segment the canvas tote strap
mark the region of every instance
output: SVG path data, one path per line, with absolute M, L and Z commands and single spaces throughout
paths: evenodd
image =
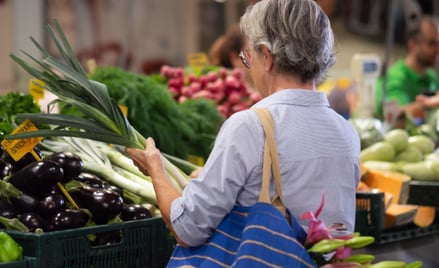
M 264 159 L 261 190 L 259 198 L 259 202 L 272 203 L 275 207 L 281 211 L 283 215 L 289 218 L 287 214 L 283 199 L 281 182 L 280 167 L 277 149 L 274 136 L 274 123 L 271 114 L 267 109 L 261 108 L 252 108 L 257 114 L 262 124 L 266 136 L 265 140 L 264 149 Z M 273 171 L 274 178 L 276 189 L 276 194 L 274 198 L 270 202 L 269 194 L 269 190 L 271 170 Z

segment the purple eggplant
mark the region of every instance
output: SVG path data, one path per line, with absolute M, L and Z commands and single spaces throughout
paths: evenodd
M 83 227 L 87 224 L 91 217 L 83 210 L 79 209 L 64 209 L 57 213 L 53 216 L 51 218 L 48 222 L 48 227 L 50 231 L 54 231 L 70 229 L 78 228 Z
M 109 220 L 113 218 L 120 213 L 123 207 L 123 198 L 116 192 L 110 190 L 104 189 L 95 188 L 87 186 L 80 186 L 82 187 L 77 187 L 69 191 L 71 196 L 75 201 L 79 207 L 88 209 L 92 214 L 92 219 L 98 224 L 106 224 Z
M 0 198 L 0 216 L 11 219 L 17 217 L 17 213 L 13 206 L 7 202 L 7 201 L 2 198 Z
M 35 158 L 34 154 L 30 153 L 30 152 L 25 154 L 22 158 L 17 161 L 16 161 L 5 151 L 3 152 L 2 157 L 3 160 L 11 164 L 13 169 L 13 172 L 16 172 L 20 170 L 29 164 L 36 162 L 43 158 L 43 156 L 40 150 L 36 147 L 34 147 L 33 150 L 35 154 L 40 158 L 38 159 Z
M 6 177 L 11 175 L 13 171 L 13 165 L 8 162 L 2 159 L 0 159 L 0 179 L 2 179 Z
M 105 181 L 102 180 L 102 179 L 95 175 L 90 173 L 85 172 L 81 172 L 79 175 L 74 178 L 74 179 L 87 185 L 91 187 L 98 188 L 105 188 Z
M 122 221 L 129 221 L 134 220 L 147 219 L 152 217 L 150 210 L 143 206 L 139 204 L 124 204 L 122 210 L 120 214 L 120 217 Z
M 40 199 L 27 194 L 22 192 L 20 195 L 16 196 L 10 196 L 9 198 L 10 202 L 12 205 L 18 212 L 22 213 L 37 212 L 40 207 Z
M 45 160 L 49 160 L 53 161 L 57 163 L 62 167 L 64 174 L 64 175 L 61 181 L 63 183 L 65 183 L 73 179 L 79 175 L 82 171 L 83 166 L 83 162 L 81 158 L 77 155 L 73 153 L 69 152 L 58 152 L 50 155 L 45 158 Z
M 52 194 L 45 197 L 40 200 L 40 205 L 38 211 L 41 216 L 46 219 L 47 219 L 54 215 L 60 211 L 66 208 L 66 201 L 63 195 L 57 194 Z
M 25 225 L 28 227 L 30 232 L 34 232 L 38 229 L 42 229 L 44 231 L 48 231 L 46 222 L 45 221 L 41 216 L 36 213 L 24 213 L 18 215 L 18 219 Z
M 123 198 L 123 190 L 121 188 L 114 185 L 105 184 L 104 187 L 106 189 L 111 191 L 116 192 Z
M 40 199 L 31 195 L 26 194 L 18 189 L 13 185 L 4 180 L 0 180 L 0 196 L 7 200 L 9 204 L 13 206 L 16 211 L 20 213 L 32 212 L 36 212 L 38 211 Z
M 18 189 L 28 194 L 39 197 L 43 197 L 47 195 L 52 189 L 52 187 L 62 180 L 64 173 L 62 167 L 57 163 L 53 161 L 47 160 L 40 160 L 42 161 L 35 162 L 28 165 L 16 172 L 10 177 L 9 176 L 8 182 L 14 185 Z

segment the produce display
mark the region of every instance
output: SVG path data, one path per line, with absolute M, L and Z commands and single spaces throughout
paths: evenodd
M 151 204 L 140 197 L 136 199 L 130 199 L 128 191 L 118 187 L 92 173 L 86 171 L 84 163 L 78 155 L 69 151 L 60 151 L 54 152 L 44 151 L 42 160 L 35 159 L 24 167 L 3 178 L 0 182 L 0 191 L 2 210 L 0 221 L 6 228 L 29 232 L 45 232 L 56 231 L 112 222 L 118 222 L 153 217 L 154 211 L 150 211 Z M 64 187 L 74 202 L 72 203 L 60 189 L 58 182 Z M 53 151 L 60 147 L 51 146 Z M 137 210 L 139 214 L 133 216 Z M 3 155 L 8 154 L 3 151 Z
M 151 76 L 138 75 L 113 67 L 98 67 L 90 74 L 86 73 L 73 53 L 59 25 L 55 22 L 49 33 L 62 58 L 53 57 L 34 40 L 44 57 L 41 61 L 27 54 L 29 62 L 15 55 L 11 58 L 34 77 L 45 83 L 45 89 L 57 96 L 55 103 L 60 106 L 60 113 L 41 113 L 30 95 L 13 93 L 0 97 L 2 119 L 0 123 L 1 139 L 24 139 L 34 137 L 45 138 L 17 162 L 1 147 L 0 170 L 0 228 L 38 234 L 147 219 L 161 214 L 150 178 L 140 172 L 123 152 L 124 147 L 145 148 L 145 137 L 151 136 L 156 140 L 162 152 L 166 171 L 177 189 L 182 190 L 188 181 L 190 172 L 199 167 L 186 161 L 188 155 L 207 157 L 217 132 L 224 119 L 260 100 L 260 95 L 252 91 L 245 82 L 242 71 L 211 67 L 198 74 L 189 68 L 164 66 L 160 74 Z M 359 134 L 362 148 L 360 158 L 362 166 L 370 173 L 364 189 L 379 187 L 388 192 L 386 203 L 388 221 L 395 225 L 400 219 L 400 208 L 396 206 L 407 200 L 406 184 L 410 180 L 424 180 L 439 181 L 439 156 L 435 153 L 437 134 L 428 124 L 412 130 L 394 129 L 383 133 L 379 121 L 371 119 L 363 120 L 351 120 Z M 307 249 L 316 261 L 325 267 L 422 267 L 422 262 L 383 261 L 374 263 L 374 256 L 353 254 L 352 250 L 370 245 L 375 238 L 356 233 L 345 236 L 331 236 L 323 223 L 311 214 L 305 218 L 311 220 Z M 22 248 L 0 232 L 0 261 L 9 261 L 22 259 Z M 86 236 L 94 247 L 120 243 L 123 234 L 119 231 Z M 40 130 L 11 134 L 12 129 L 25 120 L 31 120 Z M 417 214 L 410 210 L 410 217 L 414 220 Z M 123 114 L 121 106 L 127 107 L 127 115 Z
M 386 133 L 382 134 L 382 138 L 362 149 L 360 156 L 361 161 L 363 166 L 369 169 L 375 169 L 401 172 L 410 176 L 414 180 L 424 180 L 439 181 L 439 155 L 434 152 L 435 148 L 435 142 L 428 136 L 424 134 L 418 134 L 410 135 L 409 132 L 403 129 L 392 129 Z
M 207 158 L 216 135 L 224 119 L 222 115 L 217 111 L 215 103 L 205 98 L 196 99 L 180 104 L 174 100 L 166 85 L 155 77 L 136 74 L 113 67 L 98 67 L 88 76 L 93 80 L 98 81 L 106 85 L 110 96 L 120 105 L 124 105 L 128 111 L 127 116 L 133 127 L 146 137 L 150 136 L 154 138 L 161 151 L 186 160 L 189 154 Z
M 164 65 L 161 69 L 160 75 L 165 81 L 174 98 L 180 103 L 182 103 L 189 99 L 193 99 L 204 98 L 213 100 L 216 104 L 218 109 L 226 118 L 230 116 L 234 113 L 248 108 L 262 98 L 257 91 L 251 89 L 246 81 L 244 72 L 239 67 L 232 70 L 228 70 L 223 67 L 215 67 L 207 68 L 205 72 L 201 72 L 201 74 L 197 74 L 189 68 L 187 69 L 180 67 L 173 67 Z

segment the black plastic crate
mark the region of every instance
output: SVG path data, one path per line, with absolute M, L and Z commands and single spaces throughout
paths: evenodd
M 363 235 L 375 236 L 375 244 L 381 244 L 398 241 L 435 234 L 439 234 L 439 218 L 437 217 L 431 226 L 421 228 L 413 224 L 408 224 L 408 225 L 384 229 L 385 219 L 384 193 L 375 193 L 357 192 L 356 196 L 357 200 L 357 206 L 355 232 L 356 231 Z
M 408 203 L 411 204 L 426 206 L 432 206 L 439 207 L 439 181 L 422 181 L 410 180 L 409 194 Z
M 6 231 L 23 247 L 24 255 L 38 258 L 38 267 L 89 268 L 124 268 L 149 267 L 147 268 L 164 267 L 168 261 L 174 246 L 168 230 L 161 217 L 155 217 L 150 219 L 103 225 L 52 232 L 40 233 L 41 234 L 10 231 Z M 93 246 L 90 241 L 89 237 L 95 235 L 108 232 L 121 232 L 121 239 L 119 243 L 97 246 Z
M 384 193 L 379 193 L 357 192 L 356 195 L 356 220 L 355 231 L 360 232 L 361 235 L 370 235 L 375 237 L 376 241 L 379 241 L 381 238 L 381 234 L 384 227 L 385 215 L 384 197 Z
M 37 258 L 31 257 L 23 257 L 23 259 L 18 261 L 0 263 L 0 268 L 34 268 L 38 267 L 39 263 Z

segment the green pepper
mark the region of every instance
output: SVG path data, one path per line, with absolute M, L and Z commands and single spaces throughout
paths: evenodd
M 0 262 L 9 262 L 14 261 L 21 260 L 23 256 L 23 249 L 10 235 L 5 232 L 1 231 L 0 234 Z

